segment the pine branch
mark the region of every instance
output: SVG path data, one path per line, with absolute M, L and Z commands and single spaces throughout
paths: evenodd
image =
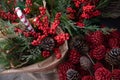
M 92 31 L 93 32 L 98 30 L 103 32 L 103 34 L 109 34 L 109 32 L 110 32 L 114 29 L 107 28 L 109 27 L 101 28 L 100 27 L 100 26 L 94 25 L 92 25 L 88 26 L 81 30 L 86 34 L 90 31 Z
M 100 9 L 105 7 L 108 6 L 108 5 L 111 0 L 100 0 L 96 8 L 96 9 Z

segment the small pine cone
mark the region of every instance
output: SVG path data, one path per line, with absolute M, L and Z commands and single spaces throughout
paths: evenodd
M 103 44 L 103 38 L 104 36 L 102 32 L 100 31 L 96 31 L 92 33 L 89 34 L 89 36 L 88 34 L 86 38 L 88 42 L 92 43 L 90 44 L 98 45 Z
M 80 80 L 80 76 L 78 72 L 72 69 L 69 69 L 66 74 L 67 74 L 67 79 L 70 80 Z
M 79 63 L 80 56 L 80 52 L 79 54 L 76 50 L 71 50 L 70 53 L 69 57 L 69 61 L 73 64 L 75 64 Z
M 112 79 L 115 80 L 120 80 L 120 69 L 114 69 L 112 72 Z
M 119 48 L 119 40 L 116 38 L 113 38 L 109 39 L 108 43 L 111 49 L 112 48 Z
M 111 72 L 105 68 L 103 67 L 101 67 L 97 69 L 94 74 L 95 76 L 95 80 L 110 80 L 111 78 Z
M 81 38 L 80 36 L 76 36 L 72 39 L 71 40 L 69 45 L 70 47 L 70 49 L 75 49 L 82 54 L 87 54 L 89 50 L 89 48 L 86 42 L 81 35 Z
M 67 75 L 65 75 L 68 70 L 71 69 L 75 69 L 75 66 L 69 62 L 65 62 L 63 63 L 58 66 L 58 70 L 59 80 L 67 80 Z
M 104 58 L 106 53 L 106 49 L 104 45 L 100 45 L 98 46 L 91 51 L 90 53 L 92 56 L 93 57 L 98 60 L 100 60 Z
M 89 76 L 84 76 L 83 75 L 82 80 L 95 80 L 94 76 L 87 75 Z
M 118 38 L 116 39 L 120 38 L 120 31 L 116 30 L 115 30 L 110 33 L 111 37 L 116 38 Z
M 53 50 L 54 46 L 55 48 L 55 43 L 54 39 L 50 37 L 48 37 L 44 38 L 41 42 L 41 45 L 40 45 L 43 50 L 48 50 L 49 51 Z
M 108 63 L 112 65 L 120 65 L 120 48 L 113 48 L 115 49 L 111 49 L 106 55 L 106 58 L 105 58 Z
M 81 56 L 80 59 L 80 63 L 81 67 L 85 70 L 91 69 L 92 65 L 92 64 L 89 58 L 85 56 Z

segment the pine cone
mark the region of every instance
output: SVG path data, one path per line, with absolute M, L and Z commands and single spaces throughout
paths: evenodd
M 69 57 L 69 61 L 74 64 L 80 63 L 79 62 L 80 56 L 80 52 L 79 54 L 76 50 L 71 50 L 70 53 Z
M 55 43 L 54 39 L 50 37 L 48 37 L 44 38 L 41 42 L 41 45 L 40 45 L 43 50 L 48 50 L 49 51 L 53 50 L 54 46 L 55 48 Z
M 118 30 L 113 30 L 110 34 L 111 37 L 119 39 L 120 37 L 120 31 Z
M 96 47 L 92 50 L 91 50 L 90 54 L 93 55 L 91 56 L 98 60 L 100 60 L 104 58 L 105 57 L 106 49 L 104 45 L 100 45 Z
M 90 43 L 96 45 L 104 44 L 103 43 L 103 37 L 104 37 L 102 32 L 100 31 L 96 31 L 92 33 L 91 32 L 88 36 L 87 34 L 86 40 Z
M 109 64 L 114 65 L 120 65 L 120 48 L 115 48 L 111 50 L 106 54 L 106 60 Z
M 112 72 L 112 79 L 115 80 L 120 80 L 120 69 L 114 69 Z
M 68 70 L 71 69 L 75 69 L 75 66 L 69 62 L 65 62 L 61 64 L 58 66 L 58 68 L 59 80 L 67 80 L 67 75 L 65 75 Z
M 83 56 L 81 57 L 80 58 L 80 64 L 82 68 L 86 70 L 91 69 L 92 64 L 90 60 L 87 58 L 89 57 Z
M 97 69 L 94 74 L 95 76 L 95 80 L 110 80 L 111 78 L 111 72 L 107 69 L 103 67 L 101 67 Z
M 69 69 L 66 74 L 67 74 L 67 79 L 70 80 L 80 80 L 80 78 L 78 77 L 80 77 L 78 72 L 72 69 Z
M 111 49 L 112 48 L 118 48 L 119 46 L 119 40 L 116 38 L 110 38 L 108 42 L 108 43 Z
M 78 36 L 76 36 L 72 39 L 71 39 L 70 43 L 69 47 L 70 45 L 70 49 L 75 49 L 82 54 L 87 54 L 89 49 L 89 48 L 87 44 L 83 38 Z
M 95 80 L 94 76 L 86 75 L 88 76 L 84 76 L 83 75 L 82 80 Z

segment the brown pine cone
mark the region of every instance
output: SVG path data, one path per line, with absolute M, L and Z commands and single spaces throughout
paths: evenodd
M 89 48 L 83 37 L 77 36 L 76 36 L 72 39 L 71 40 L 69 45 L 70 47 L 70 49 L 75 49 L 76 50 L 82 54 L 87 54 L 89 49 Z
M 69 69 L 66 73 L 67 75 L 67 79 L 70 80 L 80 80 L 80 76 L 78 72 L 73 69 Z
M 120 65 L 120 48 L 113 48 L 115 49 L 111 49 L 106 55 L 106 58 L 105 58 L 108 63 L 112 65 Z
M 40 45 L 43 50 L 48 50 L 49 51 L 53 50 L 54 46 L 55 48 L 55 43 L 54 39 L 50 37 L 47 37 L 42 40 Z

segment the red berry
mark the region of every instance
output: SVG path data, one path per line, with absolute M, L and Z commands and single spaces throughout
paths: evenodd
M 94 10 L 95 8 L 95 6 L 93 5 L 88 4 L 88 5 L 83 6 L 82 8 L 84 12 L 90 12 Z
M 29 9 L 28 7 L 24 9 L 25 14 L 29 14 L 30 12 L 30 7 Z
M 42 54 L 43 57 L 46 58 L 50 56 L 50 52 L 48 51 L 43 51 Z
M 58 53 L 55 55 L 57 59 L 60 59 L 62 55 Z
M 60 59 L 61 57 L 62 56 L 60 51 L 59 48 L 55 48 L 54 51 L 54 53 L 57 59 Z

